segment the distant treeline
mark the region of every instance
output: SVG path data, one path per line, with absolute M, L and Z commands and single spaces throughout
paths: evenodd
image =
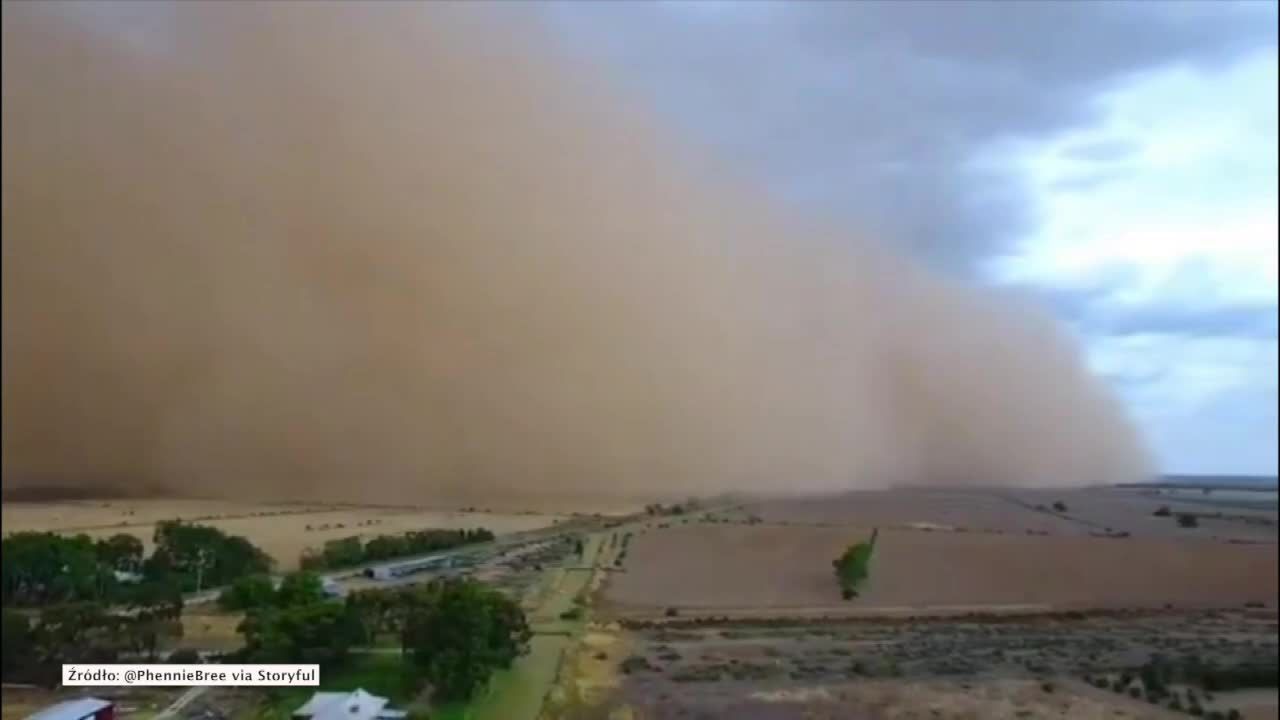
M 319 552 L 307 549 L 300 558 L 300 568 L 307 570 L 321 570 L 342 568 L 447 550 L 470 544 L 492 541 L 496 536 L 486 528 L 451 530 L 437 529 L 409 532 L 397 535 L 378 535 L 364 542 L 359 536 L 354 536 L 328 541 Z
M 65 536 L 49 532 L 19 532 L 4 538 L 0 552 L 3 556 L 2 573 L 3 602 L 4 606 L 30 607 L 82 602 L 111 604 L 128 603 L 141 585 L 164 585 L 181 594 L 223 585 L 245 575 L 269 572 L 272 562 L 268 555 L 242 537 L 228 535 L 216 528 L 171 521 L 157 523 L 153 537 L 155 546 L 150 556 L 145 556 L 143 544 L 136 536 L 122 533 L 96 541 L 86 535 Z
M 1128 488 L 1190 489 L 1201 489 L 1249 491 L 1275 491 L 1280 485 L 1280 480 L 1276 476 L 1230 475 L 1166 475 L 1149 482 L 1125 483 L 1119 484 L 1115 487 Z

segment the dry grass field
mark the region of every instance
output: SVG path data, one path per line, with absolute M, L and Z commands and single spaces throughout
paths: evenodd
M 210 500 L 131 499 L 127 500 L 88 500 L 49 502 L 5 502 L 2 507 L 4 532 L 35 530 L 88 534 L 92 537 L 103 537 L 118 533 L 130 533 L 142 539 L 149 549 L 156 521 L 179 519 L 215 526 L 229 533 L 245 536 L 271 554 L 283 569 L 295 568 L 303 549 L 321 547 L 325 541 L 355 535 L 391 534 L 433 528 L 449 529 L 485 527 L 499 535 L 545 527 L 564 519 L 564 515 L 530 512 L 518 513 L 359 506 L 245 503 Z

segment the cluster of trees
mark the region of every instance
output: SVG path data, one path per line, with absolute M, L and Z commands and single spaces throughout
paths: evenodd
M 469 544 L 492 541 L 495 536 L 491 531 L 483 528 L 472 529 L 448 530 L 440 529 L 413 531 L 398 535 L 380 535 L 372 538 L 366 542 L 357 536 L 328 541 L 319 552 L 309 550 L 300 558 L 300 567 L 309 570 L 333 569 L 446 550 Z
M 78 662 L 112 662 L 122 658 L 155 657 L 162 640 L 182 635 L 183 593 L 225 583 L 249 573 L 266 573 L 271 567 L 271 558 L 243 538 L 230 536 L 217 529 L 173 521 L 158 523 L 154 536 L 154 551 L 147 557 L 140 539 L 124 533 L 95 541 L 87 535 L 65 536 L 47 532 L 20 532 L 4 538 L 0 547 L 4 614 L 4 680 L 56 684 L 60 678 L 60 664 Z
M 15 606 L 34 607 L 73 602 L 111 600 L 119 593 L 119 584 L 113 571 L 115 567 L 107 558 L 115 558 L 116 548 L 124 545 L 125 537 L 135 542 L 141 556 L 141 542 L 131 536 L 123 535 L 96 543 L 86 535 L 67 537 L 45 532 L 20 532 L 4 538 L 0 550 L 4 560 L 1 567 L 3 604 L 7 607 Z
M 236 656 L 244 662 L 314 662 L 331 666 L 345 661 L 353 648 L 390 633 L 399 638 L 415 677 L 429 683 L 437 699 L 449 701 L 469 698 L 485 685 L 494 670 L 507 667 L 529 647 L 530 631 L 519 605 L 497 590 L 469 579 L 448 579 L 412 587 L 356 592 L 343 601 L 327 597 L 321 577 L 307 570 L 286 575 L 277 585 L 267 573 L 271 564 L 266 555 L 241 538 L 229 537 L 214 528 L 164 522 L 156 528 L 154 553 L 145 558 L 141 541 L 122 534 L 96 542 L 87 536 L 65 537 L 49 533 L 19 533 L 4 539 L 3 680 L 57 685 L 61 664 L 155 659 L 162 641 L 182 636 L 183 592 L 229 583 L 218 600 L 222 607 L 246 612 L 238 629 L 246 642 Z M 493 538 L 487 530 L 470 531 L 432 531 L 391 538 L 410 555 Z M 367 559 L 387 558 L 377 538 L 361 548 Z M 139 574 L 138 582 L 120 582 L 116 571 Z
M 266 576 L 256 576 L 238 581 L 225 591 L 218 601 L 225 607 L 235 606 L 247 612 L 238 628 L 246 644 L 240 652 L 241 659 L 247 662 L 276 663 L 317 663 L 331 665 L 344 661 L 352 647 L 360 644 L 367 638 L 359 614 L 349 605 L 326 598 L 319 575 L 304 571 L 285 575 L 278 588 Z
M 228 611 L 247 611 L 270 607 L 285 607 L 323 601 L 327 597 L 321 577 L 309 571 L 299 571 L 285 575 L 277 585 L 269 575 L 250 575 L 238 579 L 222 591 L 218 599 L 219 606 Z
M 243 537 L 229 535 L 214 527 L 188 524 L 176 520 L 157 524 L 154 535 L 155 549 L 143 565 L 143 574 L 148 577 L 169 578 L 185 591 L 200 591 L 207 588 L 224 585 L 244 576 L 270 572 L 273 562 L 270 557 Z
M 161 639 L 181 637 L 182 594 L 173 583 L 146 581 L 131 588 L 128 603 L 113 610 L 100 601 L 69 602 L 50 606 L 40 611 L 4 607 L 3 613 L 3 677 L 5 681 L 35 683 L 52 686 L 61 680 L 60 664 L 81 662 L 115 662 L 125 657 L 144 657 L 154 661 Z
M 239 658 L 247 662 L 314 662 L 331 667 L 346 660 L 352 648 L 373 643 L 378 637 L 397 636 L 414 678 L 429 682 L 437 701 L 467 700 L 483 687 L 495 670 L 507 667 L 527 649 L 531 633 L 522 610 L 512 599 L 488 586 L 469 579 L 444 579 L 423 585 L 359 591 L 350 594 L 344 602 L 325 598 L 318 576 L 306 571 L 287 575 L 277 590 L 266 579 L 245 579 L 232 586 L 223 595 L 234 604 L 252 602 L 239 629 L 246 642 Z
M 879 529 L 873 531 L 870 541 L 856 543 L 848 547 L 843 554 L 832 562 L 833 568 L 842 593 L 842 597 L 847 600 L 857 596 L 858 585 L 864 581 L 869 574 L 869 567 Z
M 414 596 L 403 614 L 403 646 L 408 652 L 413 665 L 431 685 L 436 699 L 448 701 L 469 699 L 485 686 L 493 671 L 510 667 L 516 658 L 527 651 L 531 634 L 524 615 L 517 603 L 496 590 L 472 580 L 435 582 Z
M 96 541 L 83 534 L 70 537 L 47 532 L 21 532 L 3 538 L 2 594 L 5 607 L 31 607 L 84 602 L 115 604 L 129 603 L 137 591 L 137 582 L 176 586 L 180 593 L 224 584 L 246 574 L 268 572 L 272 564 L 269 556 L 242 537 L 230 536 L 216 528 L 171 521 L 157 524 L 153 538 L 155 547 L 151 555 L 145 558 L 143 543 L 134 535 L 120 534 Z

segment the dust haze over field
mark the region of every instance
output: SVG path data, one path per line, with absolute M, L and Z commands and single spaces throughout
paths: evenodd
M 226 495 L 395 501 L 514 494 L 660 495 L 727 491 L 817 491 L 907 483 L 1066 484 L 1137 480 L 1147 473 L 1146 454 L 1123 412 L 1055 328 L 1008 298 L 933 276 L 855 232 L 794 218 L 667 136 L 590 70 L 558 57 L 522 6 L 249 4 L 129 6 L 132 33 L 103 33 L 85 8 L 5 3 L 3 62 L 3 473 L 6 488 L 35 483 L 128 483 Z

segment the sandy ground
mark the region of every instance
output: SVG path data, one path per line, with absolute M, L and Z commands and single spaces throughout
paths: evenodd
M 129 533 L 141 538 L 149 551 L 156 521 L 180 519 L 211 525 L 237 535 L 243 535 L 272 555 L 283 569 L 294 568 L 304 549 L 320 547 L 329 540 L 357 535 L 368 536 L 437 528 L 448 529 L 485 527 L 500 535 L 548 526 L 565 519 L 564 515 L 537 513 L 508 513 L 357 506 L 234 503 L 215 500 L 149 500 L 73 501 L 50 503 L 3 503 L 3 526 L 6 533 L 28 530 L 49 530 L 68 533 L 83 532 L 93 537 L 104 537 L 119 533 Z
M 612 575 L 605 599 L 621 609 L 670 606 L 691 608 L 790 607 L 908 607 L 1040 604 L 1056 607 L 1195 606 L 1236 606 L 1261 600 L 1274 608 L 1277 598 L 1277 547 L 1273 545 L 1235 545 L 1204 540 L 1139 538 L 1107 539 L 1076 535 L 1035 535 L 882 529 L 867 584 L 860 598 L 850 602 L 841 601 L 830 564 L 848 544 L 868 537 L 870 528 L 689 524 L 654 530 L 634 536 L 623 572 Z

